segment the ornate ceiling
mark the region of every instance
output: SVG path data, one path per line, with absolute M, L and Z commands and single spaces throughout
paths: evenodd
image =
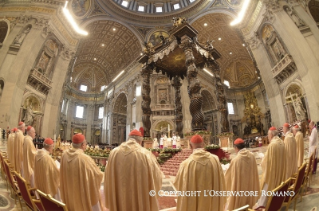
M 77 58 L 72 76 L 77 87 L 80 81 L 87 84 L 91 84 L 93 88 L 89 91 L 100 91 L 100 85 L 108 85 L 117 75 L 120 72 L 136 59 L 140 54 L 142 50 L 138 38 L 126 27 L 116 22 L 104 20 L 94 22 L 87 26 L 85 30 L 89 32 L 88 36 L 81 40 L 77 53 Z M 84 70 L 88 70 L 87 72 L 94 70 L 94 74 L 100 78 L 92 79 L 95 77 L 90 73 L 84 74 Z
M 253 62 L 245 46 L 243 46 L 243 41 L 236 30 L 236 29 L 230 26 L 232 19 L 230 16 L 223 14 L 214 14 L 206 15 L 196 20 L 192 25 L 199 33 L 198 37 L 198 41 L 204 45 L 207 40 L 214 40 L 213 44 L 214 48 L 218 50 L 221 54 L 221 58 L 217 60 L 220 65 L 221 69 L 221 75 L 222 81 L 226 80 L 230 82 L 230 88 L 239 88 L 251 85 L 257 80 L 256 68 L 254 67 Z
M 116 100 L 116 101 L 114 105 L 114 109 L 113 111 L 114 113 L 125 114 L 126 116 L 127 112 L 127 99 L 124 93 L 123 93 L 121 94 L 120 94 Z

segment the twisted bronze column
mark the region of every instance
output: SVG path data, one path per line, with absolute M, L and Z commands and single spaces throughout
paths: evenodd
M 141 75 L 143 79 L 142 90 L 142 105 L 141 105 L 143 113 L 142 118 L 143 125 L 144 129 L 144 137 L 150 137 L 150 133 L 151 123 L 150 119 L 151 113 L 150 102 L 151 104 L 150 89 L 150 75 L 152 70 L 149 65 L 148 65 L 145 63 L 142 68 Z
M 221 83 L 220 72 L 220 68 L 218 64 L 214 61 L 212 60 L 208 62 L 209 66 L 212 70 L 214 74 L 215 78 L 216 96 L 217 96 L 218 110 L 220 111 L 221 115 L 221 132 L 229 132 L 229 128 L 228 113 L 227 105 L 224 88 L 222 81 Z
M 201 88 L 200 83 L 197 77 L 198 72 L 196 66 L 194 62 L 194 58 L 192 49 L 194 44 L 192 39 L 189 36 L 185 35 L 181 37 L 181 42 L 180 46 L 184 51 L 186 58 L 187 76 L 189 86 L 188 87 L 188 93 L 190 97 L 190 112 L 192 116 L 192 129 L 193 131 L 198 130 L 202 130 L 205 128 L 204 125 L 204 116 L 202 112 L 202 105 L 203 101 L 201 93 Z
M 182 85 L 178 76 L 175 76 L 173 80 L 172 85 L 175 89 L 175 115 L 176 131 L 181 138 L 183 137 L 183 119 L 182 106 L 181 99 L 180 88 Z

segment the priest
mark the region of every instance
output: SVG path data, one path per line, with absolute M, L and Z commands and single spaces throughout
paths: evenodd
M 41 191 L 45 193 L 49 194 L 57 200 L 61 201 L 59 188 L 60 184 L 60 172 L 58 167 L 50 155 L 52 152 L 54 147 L 54 143 L 52 139 L 48 138 L 47 137 L 44 141 L 42 149 L 37 150 L 37 154 L 35 156 L 34 174 L 35 186 Z
M 312 153 L 316 151 L 313 170 L 313 174 L 316 174 L 317 164 L 317 160 L 319 152 L 318 145 L 318 139 L 317 130 L 314 122 L 312 121 L 311 120 L 309 124 L 309 128 L 311 131 L 311 135 L 309 137 L 309 152 L 308 157 L 310 157 Z
M 290 178 L 293 175 L 298 171 L 297 162 L 297 148 L 296 141 L 293 134 L 290 131 L 289 127 L 290 127 L 288 123 L 285 123 L 283 126 L 283 132 L 285 137 L 284 140 L 285 147 L 286 153 L 286 179 Z
M 224 210 L 226 199 L 224 196 L 214 196 L 211 191 L 209 194 L 207 191 L 213 190 L 218 192 L 226 190 L 225 184 L 225 180 L 222 168 L 218 157 L 204 150 L 204 143 L 203 138 L 199 135 L 194 135 L 190 141 L 190 145 L 193 150 L 192 155 L 180 164 L 179 170 L 175 179 L 174 185 L 177 191 L 181 191 L 181 193 L 186 193 L 184 192 L 189 191 L 193 193 L 193 195 L 188 197 L 186 196 L 178 196 L 177 205 L 177 211 L 220 211 Z
M 132 130 L 130 133 L 127 141 L 123 143 L 118 147 L 112 150 L 110 154 L 105 172 L 105 177 L 104 188 L 106 208 L 107 208 L 111 211 L 122 211 L 120 210 L 138 211 L 147 210 L 151 211 L 159 209 L 157 198 L 157 194 L 162 185 L 162 173 L 155 157 L 150 151 L 142 147 L 141 145 L 143 138 L 141 133 L 136 130 Z M 155 191 L 156 195 L 152 196 L 149 194 L 151 190 Z
M 72 137 L 72 148 L 71 148 L 62 154 L 60 172 L 60 188 L 62 201 L 65 203 L 69 211 L 100 211 L 101 209 L 99 189 L 103 178 L 103 174 L 92 158 L 85 154 L 84 152 L 87 146 L 87 142 L 84 136 L 80 132 Z
M 296 142 L 297 154 L 297 166 L 298 168 L 303 164 L 304 160 L 304 147 L 303 134 L 304 133 L 300 132 L 300 127 L 297 125 L 295 125 L 292 130 L 295 137 Z
M 25 137 L 23 147 L 23 167 L 24 177 L 25 179 L 31 186 L 33 188 L 35 187 L 34 182 L 34 173 L 33 175 L 34 169 L 34 164 L 35 156 L 37 151 L 35 147 L 34 146 L 33 140 L 35 137 L 35 131 L 33 127 L 32 126 L 28 126 L 27 129 L 27 134 Z
M 25 176 L 23 174 L 23 145 L 24 141 L 25 123 L 23 122 L 19 122 L 18 126 L 18 130 L 16 133 L 14 142 L 13 146 L 14 148 L 13 152 L 12 163 L 16 172 L 21 174 L 21 176 Z
M 14 142 L 16 133 L 18 129 L 17 128 L 13 128 L 11 133 L 9 134 L 7 144 L 7 155 L 9 162 L 12 162 L 13 158 Z
M 225 176 L 226 186 L 227 191 L 239 192 L 242 191 L 252 191 L 257 194 L 260 190 L 259 178 L 258 173 L 256 160 L 254 155 L 250 151 L 245 148 L 245 143 L 243 139 L 239 138 L 234 141 L 234 148 L 237 155 L 231 162 L 229 168 L 226 172 Z M 227 200 L 226 206 L 225 210 L 233 210 L 240 207 L 244 206 L 248 204 L 251 208 L 258 200 L 258 195 L 244 196 L 237 196 L 233 195 L 235 196 L 230 196 Z
M 284 142 L 278 137 L 278 130 L 274 127 L 270 127 L 268 131 L 268 140 L 270 140 L 270 143 L 263 159 L 261 163 L 261 167 L 263 172 L 261 182 L 261 187 L 263 192 L 272 191 L 283 182 L 286 180 L 286 154 Z M 262 206 L 265 207 L 267 203 L 268 199 L 266 194 L 262 194 L 258 201 L 254 207 L 254 209 Z

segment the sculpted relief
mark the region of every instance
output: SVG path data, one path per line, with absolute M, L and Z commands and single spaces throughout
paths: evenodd
M 290 8 L 286 5 L 285 4 L 284 9 L 286 12 L 290 17 L 298 28 L 306 25 L 302 19 L 300 19 L 296 12 L 292 9 Z

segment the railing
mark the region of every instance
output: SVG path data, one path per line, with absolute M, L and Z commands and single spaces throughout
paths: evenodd
M 276 79 L 277 83 L 280 83 L 287 79 L 296 69 L 296 66 L 293 59 L 291 55 L 286 54 L 277 64 L 272 70 L 273 76 Z

